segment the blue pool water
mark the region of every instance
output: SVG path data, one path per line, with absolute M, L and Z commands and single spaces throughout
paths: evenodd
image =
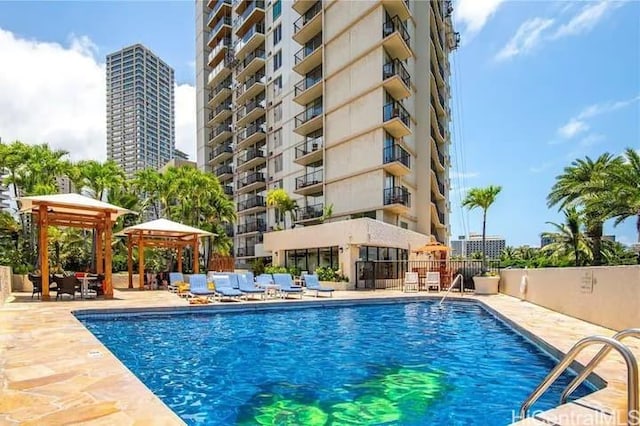
M 238 313 L 204 313 L 103 318 L 79 318 L 123 363 L 188 424 L 225 425 L 237 424 L 290 425 L 402 424 L 407 425 L 508 425 L 522 401 L 555 364 L 553 360 L 475 303 L 448 303 L 440 310 L 433 301 L 326 308 L 288 309 L 273 311 Z M 559 394 L 569 378 L 563 377 L 533 409 L 547 409 L 557 405 Z M 576 394 L 583 395 L 590 391 L 583 387 Z

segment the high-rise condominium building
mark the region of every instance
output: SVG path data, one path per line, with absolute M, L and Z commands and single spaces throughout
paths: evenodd
M 474 254 L 482 252 L 482 234 L 471 233 L 466 239 L 465 236 L 459 236 L 457 240 L 451 240 L 452 254 L 454 256 L 459 256 L 467 258 L 471 258 Z M 506 248 L 506 241 L 503 237 L 487 235 L 485 240 L 486 256 L 490 259 L 499 259 L 501 252 Z
M 326 254 L 347 252 L 336 242 L 302 241 L 295 232 L 327 221 L 356 247 L 359 237 L 340 230 L 336 222 L 366 217 L 390 225 L 386 229 L 407 247 L 403 232 L 424 236 L 431 235 L 444 243 L 448 238 L 449 96 L 449 52 L 457 47 L 458 36 L 451 27 L 451 2 L 402 0 L 322 1 L 296 0 L 212 0 L 196 3 L 197 135 L 197 159 L 199 167 L 215 174 L 236 202 L 238 217 L 234 240 L 236 257 L 240 259 L 272 255 L 274 262 L 285 264 L 305 256 L 322 245 L 335 247 Z M 284 218 L 265 202 L 268 190 L 284 187 L 299 207 Z M 278 232 L 264 232 L 288 227 L 284 250 L 276 240 Z M 375 243 L 372 231 L 362 244 L 391 246 L 396 242 Z M 316 236 L 323 233 L 321 227 L 314 227 Z
M 132 176 L 137 171 L 150 167 L 158 169 L 174 157 L 175 142 L 174 93 L 174 70 L 147 48 L 138 43 L 108 55 L 106 61 L 107 107 L 107 157 L 120 165 L 128 176 Z

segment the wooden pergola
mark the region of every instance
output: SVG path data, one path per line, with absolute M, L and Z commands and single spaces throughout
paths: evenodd
M 18 199 L 21 206 L 20 212 L 30 212 L 35 216 L 38 228 L 39 261 L 42 279 L 42 300 L 49 300 L 49 266 L 48 243 L 48 226 L 54 226 L 71 227 L 95 230 L 97 235 L 96 260 L 96 272 L 104 275 L 104 298 L 113 298 L 112 273 L 112 253 L 111 248 L 112 228 L 118 217 L 132 212 L 126 209 L 77 194 L 59 194 L 39 196 L 22 197 Z
M 199 273 L 199 238 L 215 234 L 165 219 L 159 219 L 129 227 L 118 233 L 118 236 L 127 236 L 128 260 L 129 288 L 133 288 L 133 247 L 137 246 L 138 252 L 139 289 L 144 290 L 144 276 L 145 272 L 144 261 L 144 248 L 149 247 L 176 248 L 177 252 L 177 258 L 178 272 L 182 272 L 182 256 L 184 248 L 191 245 L 193 249 L 193 269 L 194 273 Z

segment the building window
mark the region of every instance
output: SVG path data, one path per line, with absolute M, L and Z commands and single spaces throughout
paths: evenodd
M 282 78 L 283 77 L 279 76 L 278 77 L 274 79 L 273 86 L 273 93 L 274 97 L 276 97 L 281 93 L 282 89 Z
M 272 20 L 275 21 L 281 14 L 281 0 L 276 0 L 273 5 L 272 16 Z
M 283 187 L 283 180 L 281 179 L 272 184 L 272 189 L 282 189 Z
M 274 132 L 272 136 L 273 142 L 273 147 L 276 148 L 281 146 L 282 144 L 282 128 L 279 128 Z
M 274 55 L 273 60 L 273 70 L 274 72 L 278 70 L 282 65 L 282 54 L 281 50 Z
M 282 119 L 282 103 L 279 103 L 274 107 L 273 112 L 274 121 L 276 122 L 280 122 Z
M 281 41 L 282 35 L 282 29 L 280 24 L 276 26 L 273 32 L 273 43 L 274 47 Z
M 282 171 L 283 167 L 283 161 L 282 154 L 278 154 L 273 160 L 274 168 L 274 173 L 278 173 Z

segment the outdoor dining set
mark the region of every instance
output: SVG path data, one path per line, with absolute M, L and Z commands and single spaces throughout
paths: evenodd
M 53 274 L 49 278 L 49 291 L 56 291 L 56 300 L 60 300 L 67 296 L 72 299 L 76 299 L 76 295 L 82 299 L 91 299 L 104 295 L 103 288 L 104 274 L 99 274 L 65 272 Z M 35 297 L 42 298 L 42 276 L 37 274 L 29 274 L 28 277 L 33 286 L 31 298 Z

